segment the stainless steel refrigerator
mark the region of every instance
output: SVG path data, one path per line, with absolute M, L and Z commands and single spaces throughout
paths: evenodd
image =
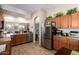
M 56 30 L 57 30 L 54 25 L 53 27 L 52 24 L 50 25 L 46 25 L 45 27 L 44 38 L 42 40 L 42 46 L 48 49 L 53 49 L 53 35 L 56 35 Z

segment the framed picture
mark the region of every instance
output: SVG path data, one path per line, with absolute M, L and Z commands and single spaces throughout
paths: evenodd
M 4 27 L 4 21 L 0 21 L 0 29 L 3 29 Z

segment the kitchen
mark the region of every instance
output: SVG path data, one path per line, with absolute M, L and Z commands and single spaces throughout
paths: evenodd
M 54 5 L 46 5 L 44 6 L 40 9 L 42 10 L 39 10 L 32 14 L 34 16 L 32 16 L 33 21 L 29 21 L 24 18 L 21 17 L 23 16 L 14 17 L 14 20 L 11 15 L 15 16 L 16 14 L 17 13 L 13 13 L 9 11 L 8 10 L 7 14 L 10 13 L 11 13 L 11 14 L 4 17 L 4 25 L 3 23 L 4 28 L 0 30 L 4 31 L 3 30 L 5 31 L 2 33 L 5 38 L 4 40 L 4 42 L 6 38 L 9 39 L 11 39 L 11 44 L 9 43 L 11 46 L 12 47 L 14 47 L 22 45 L 24 43 L 26 43 L 26 45 L 30 43 L 38 43 L 35 45 L 42 46 L 40 47 L 44 48 L 49 51 L 52 50 L 53 50 L 54 53 L 51 54 L 54 54 L 60 50 L 60 49 L 64 47 L 65 48 L 70 49 L 68 50 L 79 51 L 79 28 L 78 30 L 79 25 L 78 20 L 79 22 L 78 18 L 79 20 L 79 14 L 77 8 L 74 8 L 77 6 L 78 8 L 79 5 L 63 5 L 68 9 L 65 9 L 69 11 L 68 12 L 66 11 L 64 15 L 62 12 L 58 12 L 58 13 L 56 12 L 60 10 L 56 10 L 55 17 L 49 15 L 51 15 L 51 11 L 54 9 L 50 9 L 52 10 L 49 9 Z M 43 9 L 43 7 L 47 8 L 45 6 L 49 6 L 47 7 L 52 6 L 49 8 L 48 7 L 49 10 L 47 10 Z M 36 24 L 40 24 L 36 27 L 35 26 L 35 20 L 37 21 Z M 73 6 L 73 8 L 67 8 L 68 6 L 72 6 L 71 7 Z M 62 7 L 64 6 L 60 5 L 61 8 L 59 9 L 64 8 Z M 11 48 L 9 48 L 10 50 L 10 54 L 11 52 Z M 71 53 L 70 51 L 69 55 Z M 37 5 L 40 6 L 42 5 Z M 38 20 L 40 19 L 41 21 Z M 40 51 L 39 48 L 38 50 Z M 15 4 L 14 6 L 16 6 Z M 27 6 L 26 4 L 25 6 Z M 48 11 L 48 15 L 47 13 Z M 16 47 L 15 49 L 17 49 Z M 27 54 L 26 52 L 25 54 Z M 47 54 L 49 54 L 48 52 Z M 55 12 L 55 9 L 54 10 Z M 44 19 L 46 20 L 43 20 Z M 36 29 L 37 27 L 37 30 Z M 37 32 L 37 35 L 36 33 Z

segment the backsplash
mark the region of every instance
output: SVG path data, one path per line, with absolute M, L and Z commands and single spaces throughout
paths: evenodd
M 63 31 L 63 33 L 69 33 L 71 31 L 79 31 L 79 29 L 59 29 Z

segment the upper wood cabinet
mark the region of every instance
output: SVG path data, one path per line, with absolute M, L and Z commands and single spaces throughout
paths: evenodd
M 61 19 L 61 28 L 70 28 L 71 26 L 71 16 L 69 15 L 64 15 L 66 16 L 62 16 Z
M 56 23 L 56 26 L 59 30 L 61 27 L 61 17 L 58 17 L 54 19 Z
M 71 17 L 72 17 L 71 28 L 79 28 L 79 13 L 74 13 L 76 14 L 72 14 Z
M 58 17 L 54 19 L 56 23 L 56 27 L 59 29 L 62 28 L 60 29 L 65 28 L 79 28 L 79 13 L 75 13 L 71 15 L 67 15 L 60 17 Z

